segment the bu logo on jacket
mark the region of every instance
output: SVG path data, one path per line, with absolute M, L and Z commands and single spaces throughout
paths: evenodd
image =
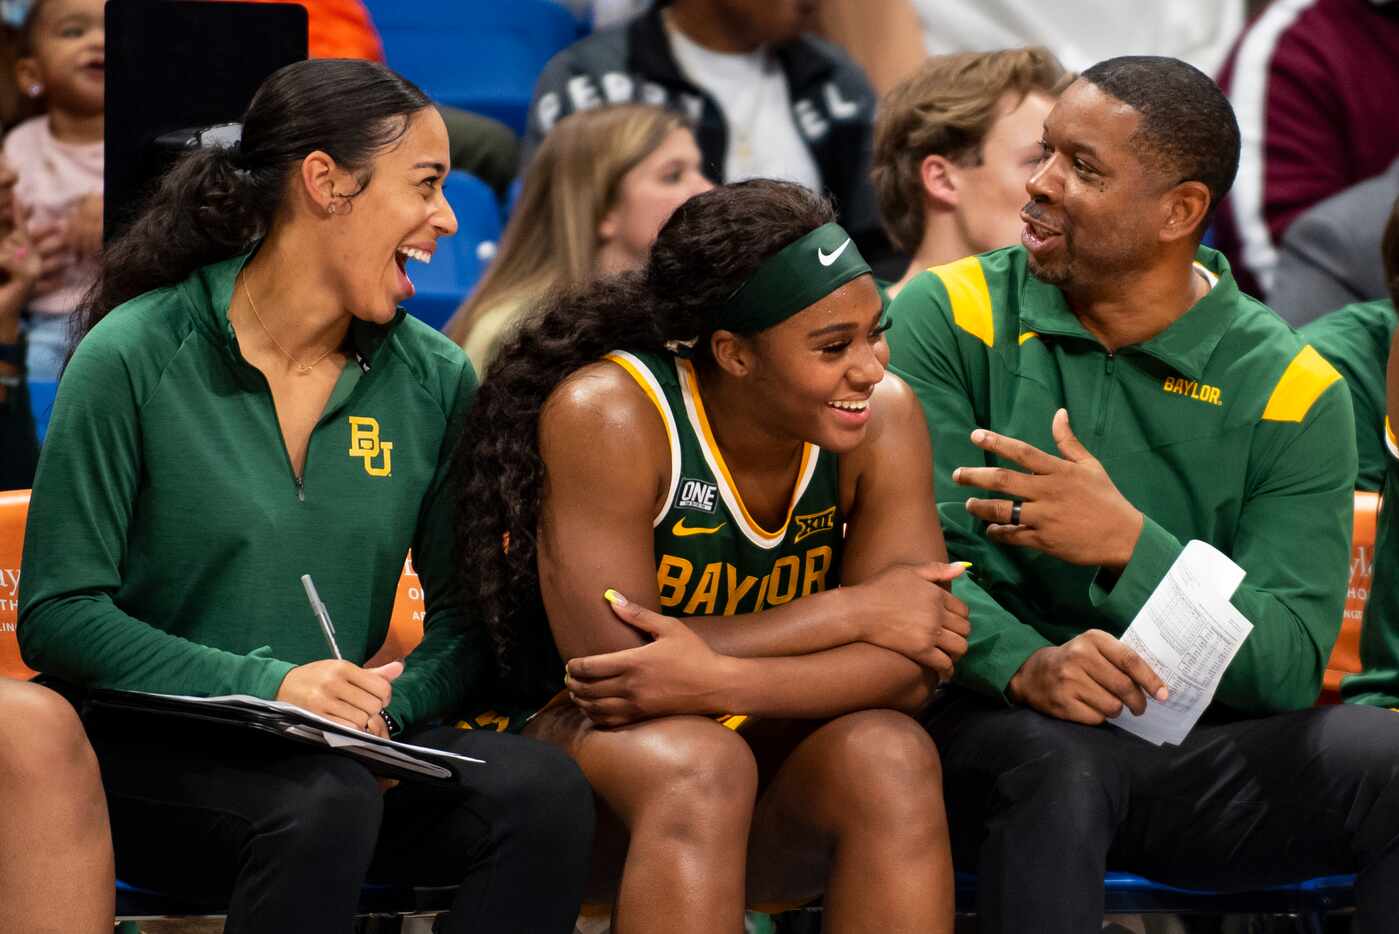
M 349 456 L 362 458 L 366 474 L 376 477 L 386 477 L 391 475 L 391 454 L 394 443 L 380 440 L 380 426 L 376 418 L 349 416 L 350 434 Z M 375 460 L 381 461 L 376 465 Z

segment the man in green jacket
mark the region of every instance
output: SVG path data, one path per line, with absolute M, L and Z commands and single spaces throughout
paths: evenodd
M 1358 460 L 1358 469 L 1355 485 L 1356 490 L 1377 491 L 1382 490 L 1388 457 L 1385 451 L 1382 428 L 1385 408 L 1385 375 L 1391 339 L 1399 320 L 1392 300 L 1383 299 L 1351 304 L 1327 313 L 1298 329 L 1299 337 L 1311 345 L 1343 375 L 1353 403 Z
M 1399 708 L 1399 568 L 1399 443 L 1393 427 L 1399 420 L 1399 360 L 1394 347 L 1399 339 L 1395 324 L 1395 299 L 1399 299 L 1399 200 L 1395 201 L 1382 241 L 1385 276 L 1392 297 L 1388 300 L 1352 305 L 1314 321 L 1307 329 L 1324 327 L 1333 320 L 1333 329 L 1342 334 L 1362 334 L 1370 339 L 1350 341 L 1367 350 L 1382 342 L 1382 353 L 1356 353 L 1356 368 L 1364 378 L 1364 395 L 1367 401 L 1362 422 L 1362 406 L 1356 402 L 1356 425 L 1358 438 L 1362 431 L 1379 438 L 1383 458 L 1375 488 L 1382 492 L 1382 509 L 1378 520 L 1373 580 L 1361 630 L 1360 653 L 1362 671 L 1344 677 L 1340 689 L 1345 702 Z
M 936 267 L 907 286 L 893 305 L 892 366 L 920 396 L 934 443 L 937 493 L 950 554 L 975 565 L 953 588 L 971 607 L 973 636 L 952 688 L 927 720 L 943 756 L 947 802 L 958 864 L 979 874 L 982 931 L 1083 932 L 1102 925 L 1104 869 L 1109 865 L 1175 884 L 1231 889 L 1358 871 L 1360 927 L 1379 931 L 1399 910 L 1399 718 L 1375 709 L 1311 709 L 1341 617 L 1347 577 L 1355 445 L 1349 396 L 1341 376 L 1260 303 L 1240 293 L 1223 258 L 1198 244 L 1237 167 L 1240 136 L 1228 102 L 1209 78 L 1173 58 L 1129 57 L 1096 64 L 1068 89 L 1045 122 L 1043 160 L 1029 183 L 1022 245 Z M 1226 671 L 1210 710 L 1181 745 L 1154 746 L 1106 723 L 1168 694 L 1160 677 L 1119 639 L 1190 539 L 1202 539 L 1228 555 L 1248 573 L 1231 602 L 1255 627 Z
M 1387 298 L 1350 304 L 1315 318 L 1297 332 L 1342 373 L 1350 390 L 1353 402 L 1359 467 L 1356 482 L 1357 490 L 1381 491 L 1390 459 L 1384 446 L 1385 384 L 1390 342 L 1399 320 L 1393 300 Z M 1381 251 L 1384 280 L 1393 288 L 1399 284 L 1399 199 L 1393 205 L 1381 239 Z

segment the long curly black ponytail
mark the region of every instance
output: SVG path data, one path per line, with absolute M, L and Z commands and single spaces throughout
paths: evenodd
M 766 179 L 721 186 L 686 201 L 662 228 L 645 270 L 599 281 L 546 299 L 503 344 L 479 391 L 458 450 L 454 476 L 459 491 L 458 542 L 466 604 L 483 617 L 497 655 L 499 682 L 494 689 L 502 697 L 530 701 L 557 687 L 562 669 L 546 620 L 538 584 L 537 531 L 546 471 L 537 446 L 540 414 L 547 400 L 565 377 L 612 351 L 662 352 L 670 341 L 694 341 L 697 360 L 704 361 L 713 329 L 707 326 L 707 312 L 745 283 L 763 261 L 835 216 L 828 200 L 798 185 Z
M 75 343 L 118 305 L 146 292 L 181 282 L 200 267 L 243 253 L 268 231 L 282 206 L 290 178 L 307 154 L 320 149 L 354 174 L 362 189 L 370 182 L 373 157 L 405 134 L 411 116 L 432 104 L 419 88 L 378 63 L 356 60 L 319 59 L 295 63 L 277 70 L 262 83 L 244 116 L 241 144 L 235 149 L 204 148 L 184 154 L 162 179 L 134 222 L 104 249 L 99 278 L 84 298 L 74 330 Z

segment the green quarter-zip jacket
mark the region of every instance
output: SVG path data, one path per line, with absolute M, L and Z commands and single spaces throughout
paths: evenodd
M 298 578 L 309 572 L 335 623 L 340 651 L 349 662 L 364 663 L 384 641 L 404 560 L 410 547 L 425 593 L 425 636 L 394 686 L 389 712 L 405 725 L 452 710 L 485 675 L 486 649 L 476 628 L 467 624 L 453 580 L 452 497 L 446 487 L 447 464 L 477 381 L 463 353 L 451 341 L 402 312 L 386 327 L 355 321 L 349 334 L 352 351 L 311 437 L 301 479 L 293 474 L 265 377 L 242 357 L 226 311 L 244 256 L 206 267 L 176 286 L 147 293 L 113 311 L 83 339 L 63 377 L 33 490 L 21 571 L 19 641 L 26 664 L 81 685 L 196 695 L 243 693 L 272 699 L 290 668 L 331 656 Z
M 1353 404 L 1358 458 L 1358 470 L 1355 486 L 1359 490 L 1380 491 L 1383 487 L 1389 459 L 1386 453 L 1382 428 L 1386 405 L 1386 370 L 1391 338 L 1399 318 L 1391 301 L 1385 300 L 1356 303 L 1328 313 L 1298 329 L 1300 337 L 1309 343 L 1341 373 L 1347 383 Z
M 1349 393 L 1339 374 L 1266 307 L 1239 292 L 1224 258 L 1202 248 L 1195 268 L 1212 283 L 1209 293 L 1170 326 L 1146 342 L 1110 353 L 1081 325 L 1058 289 L 1029 275 L 1025 250 L 1016 246 L 927 270 L 902 291 L 892 307 L 892 368 L 918 393 L 935 451 L 935 491 L 951 556 L 975 563 L 953 588 L 971 607 L 972 637 L 956 679 L 982 693 L 1003 696 L 1008 682 L 1032 653 L 1095 628 L 1120 636 L 1188 541 L 1200 538 L 1232 557 L 1248 574 L 1232 602 L 1256 627 L 1224 675 L 1215 701 L 1238 712 L 1261 713 L 1306 707 L 1314 701 L 1341 618 L 1347 579 L 1356 454 Z M 976 448 L 968 437 L 977 426 L 1018 438 L 1059 457 L 1051 432 L 1053 414 L 1066 407 L 1074 432 L 1145 519 L 1132 558 L 1115 582 L 1095 568 L 1077 567 L 1034 550 L 994 544 L 964 507 L 966 497 L 990 495 L 952 482 L 957 466 L 1019 467 Z
M 1341 693 L 1345 702 L 1399 708 L 1399 512 L 1399 441 L 1394 432 L 1394 416 L 1382 419 L 1381 434 L 1387 460 L 1373 555 L 1373 574 L 1360 635 L 1361 672 L 1344 676 L 1341 683 Z M 1382 396 L 1380 404 L 1382 409 L 1388 406 Z

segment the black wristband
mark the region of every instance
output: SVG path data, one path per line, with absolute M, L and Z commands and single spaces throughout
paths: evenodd
M 15 343 L 0 343 L 0 364 L 8 364 L 19 367 L 23 365 L 25 356 L 25 343 L 22 339 Z
M 385 709 L 381 709 L 380 714 L 386 726 L 389 737 L 393 738 L 402 733 L 403 728 L 393 716 Z

